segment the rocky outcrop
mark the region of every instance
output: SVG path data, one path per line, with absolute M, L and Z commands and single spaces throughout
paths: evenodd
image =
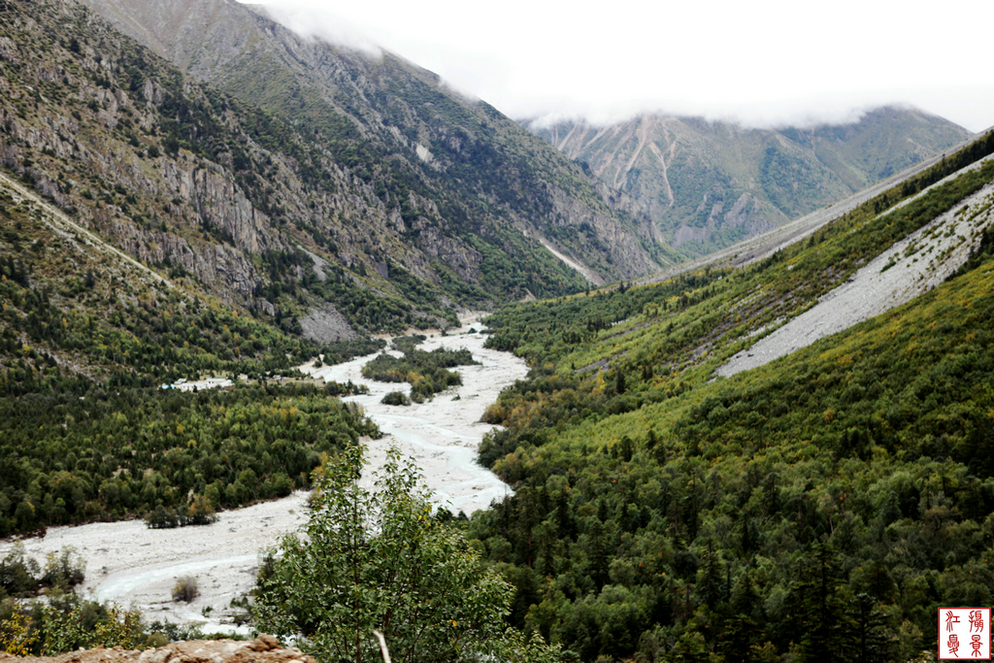
M 308 315 L 300 320 L 303 336 L 322 343 L 328 343 L 343 340 L 352 340 L 358 337 L 355 331 L 349 324 L 346 318 L 330 304 L 326 304 L 320 307 L 311 310 Z
M 108 234 L 116 245 L 129 254 L 150 265 L 158 265 L 164 268 L 181 268 L 181 273 L 192 275 L 229 303 L 242 303 L 264 279 L 243 252 L 232 246 L 222 243 L 196 242 L 192 246 L 189 240 L 171 233 L 146 228 L 124 219 L 117 219 L 111 222 Z
M 163 647 L 143 650 L 128 650 L 120 647 L 80 650 L 51 657 L 19 657 L 0 652 L 0 662 L 19 663 L 317 663 L 316 659 L 295 648 L 283 647 L 275 637 L 264 634 L 251 641 L 215 640 L 199 640 L 173 643 Z
M 582 231 L 576 234 L 575 247 L 568 247 L 566 243 L 557 241 L 563 252 L 571 254 L 573 259 L 593 270 L 606 281 L 613 275 L 626 279 L 655 271 L 660 268 L 646 247 L 654 245 L 653 233 L 658 233 L 639 206 L 628 204 L 636 214 L 636 228 L 632 230 L 619 224 L 611 217 L 567 195 L 559 189 L 551 188 L 549 192 L 554 212 L 548 222 L 554 228 L 570 227 Z M 554 231 L 550 233 L 546 230 L 545 238 L 551 241 L 557 239 Z M 532 227 L 533 232 L 542 233 L 543 227 Z M 614 191 L 616 200 L 622 197 Z
M 225 176 L 219 167 L 207 168 L 188 167 L 182 170 L 175 161 L 163 161 L 162 174 L 166 184 L 180 199 L 188 202 L 198 215 L 200 222 L 210 230 L 230 239 L 236 247 L 252 253 L 260 253 L 273 250 L 287 250 L 291 245 L 272 230 L 270 217 L 257 210 L 230 178 Z
M 427 256 L 442 260 L 447 264 L 462 278 L 470 283 L 477 283 L 480 275 L 479 268 L 482 261 L 482 255 L 477 251 L 460 240 L 445 236 L 437 226 L 429 225 L 424 218 L 419 218 L 415 224 L 418 244 Z
M 709 214 L 707 195 L 698 207 L 697 214 L 708 213 L 706 224 L 699 227 L 683 225 L 676 230 L 672 244 L 676 249 L 690 241 L 705 242 L 716 232 L 729 229 L 738 229 L 745 237 L 751 237 L 771 229 L 775 225 L 771 218 L 779 219 L 779 215 L 775 214 L 749 193 L 743 193 L 735 202 L 730 210 L 725 212 L 723 199 L 711 204 Z

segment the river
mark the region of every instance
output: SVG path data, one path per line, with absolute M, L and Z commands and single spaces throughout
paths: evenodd
M 252 587 L 262 550 L 274 546 L 282 535 L 300 527 L 306 519 L 306 493 L 297 493 L 287 498 L 221 513 L 214 525 L 150 531 L 141 520 L 50 528 L 45 537 L 23 541 L 25 552 L 44 566 L 47 554 L 72 547 L 87 563 L 84 591 L 96 599 L 139 608 L 149 621 L 166 620 L 176 623 L 202 622 L 205 632 L 248 632 L 229 623 L 237 609 L 228 608 L 231 601 L 245 595 Z M 528 372 L 523 361 L 509 354 L 482 348 L 485 338 L 477 324 L 446 336 L 436 334 L 419 347 L 429 351 L 438 347 L 467 348 L 482 365 L 456 368 L 462 374 L 463 385 L 439 394 L 429 402 L 407 406 L 385 406 L 379 402 L 386 392 L 408 389 L 409 385 L 379 383 L 361 378 L 361 369 L 375 354 L 335 366 L 301 367 L 305 372 L 322 379 L 367 384 L 371 393 L 346 399 L 360 403 L 385 435 L 379 440 L 367 440 L 370 468 L 381 465 L 391 444 L 396 446 L 423 470 L 425 485 L 435 493 L 437 502 L 453 511 L 469 514 L 510 493 L 510 489 L 493 474 L 476 463 L 476 450 L 484 434 L 493 428 L 480 421 L 486 408 L 504 388 Z M 171 591 L 179 576 L 196 576 L 201 595 L 189 604 L 171 602 Z M 14 543 L 0 541 L 0 557 L 8 555 Z

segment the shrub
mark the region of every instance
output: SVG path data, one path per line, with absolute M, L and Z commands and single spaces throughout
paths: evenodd
M 5 558 L 0 561 L 0 595 L 17 597 L 34 595 L 37 591 L 39 582 L 35 577 L 41 572 L 37 562 L 30 557 L 26 557 L 23 543 L 17 542 Z
M 391 391 L 386 394 L 381 401 L 382 404 L 398 406 L 409 406 L 411 402 L 407 395 L 400 391 Z
M 48 553 L 43 575 L 40 581 L 42 585 L 64 591 L 83 582 L 85 575 L 85 562 L 72 547 L 68 547 L 59 552 Z
M 199 594 L 198 586 L 196 578 L 192 576 L 183 576 L 178 579 L 176 584 L 173 589 L 172 593 L 172 597 L 175 602 L 192 602 Z
M 214 509 L 209 499 L 201 495 L 195 495 L 187 510 L 186 516 L 183 520 L 182 525 L 207 525 L 217 521 L 217 517 Z

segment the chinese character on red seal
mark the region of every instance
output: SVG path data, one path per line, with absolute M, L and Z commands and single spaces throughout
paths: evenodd
M 943 607 L 938 609 L 939 649 L 938 660 L 991 660 L 990 608 L 962 607 Z

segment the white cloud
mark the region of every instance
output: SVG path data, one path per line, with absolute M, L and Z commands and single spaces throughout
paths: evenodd
M 606 120 L 644 110 L 733 118 L 755 125 L 810 120 L 837 120 L 868 105 L 906 102 L 977 131 L 994 124 L 994 83 L 984 31 L 994 17 L 994 6 L 969 0 L 952 0 L 923 12 L 879 0 L 839 0 L 827 5 L 780 0 L 647 3 L 642 0 L 620 0 L 586 8 L 541 0 L 510 0 L 497 4 L 447 0 L 348 2 L 305 0 L 267 0 L 292 27 L 354 46 L 379 44 L 442 76 L 455 87 L 483 99 L 514 117 L 564 113 Z

